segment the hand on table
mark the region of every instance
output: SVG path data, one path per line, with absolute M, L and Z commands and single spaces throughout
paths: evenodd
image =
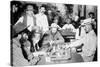
M 39 60 L 40 62 L 40 57 L 36 56 L 38 57 L 35 56 L 34 58 L 30 60 L 30 64 L 33 65 L 35 65 Z
M 33 54 L 29 54 L 31 55 L 28 55 L 28 59 L 30 60 L 34 57 Z

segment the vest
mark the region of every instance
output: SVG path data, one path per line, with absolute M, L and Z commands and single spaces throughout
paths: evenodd
M 27 14 L 23 15 L 24 18 L 23 21 L 24 26 L 27 27 Z M 33 25 L 35 26 L 36 24 L 36 20 L 35 16 L 31 15 L 33 16 L 33 23 L 34 21 Z
M 22 31 L 27 28 L 28 28 L 27 25 L 27 14 L 25 14 L 24 13 L 23 18 L 24 16 L 23 23 L 19 23 L 13 27 L 16 33 L 18 33 Z M 36 23 L 36 19 L 33 15 L 33 21 L 35 23 L 33 23 L 35 27 Z

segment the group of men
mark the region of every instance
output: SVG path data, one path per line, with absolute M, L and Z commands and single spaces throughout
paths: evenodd
M 75 50 L 78 46 L 82 46 L 82 52 L 79 54 L 83 57 L 84 61 L 93 61 L 94 55 L 96 50 L 97 44 L 97 38 L 92 26 L 92 21 L 89 21 L 87 22 L 88 19 L 87 19 L 83 21 L 82 22 L 79 28 L 77 29 L 76 30 L 72 24 L 71 25 L 71 20 L 69 19 L 66 20 L 66 24 L 61 28 L 58 24 L 58 18 L 55 18 L 52 24 L 50 25 L 52 26 L 49 26 L 48 19 L 44 12 L 45 12 L 45 7 L 41 6 L 39 9 L 39 13 L 35 15 L 33 11 L 34 11 L 33 6 L 29 5 L 28 4 L 26 11 L 23 16 L 20 17 L 19 20 L 15 23 L 14 28 L 16 32 L 17 33 L 23 30 L 23 29 L 27 29 L 27 34 L 25 33 L 18 34 L 17 39 L 16 37 L 17 41 L 16 42 L 13 38 L 13 63 L 14 61 L 13 65 L 17 65 L 17 64 L 18 62 L 16 62 L 17 61 L 22 61 L 20 60 L 23 59 L 23 61 L 24 61 L 22 65 L 26 64 L 26 65 L 30 65 L 35 64 L 41 59 L 38 57 L 34 57 L 32 53 L 34 52 L 32 51 L 37 51 L 42 49 L 46 49 L 48 47 L 52 44 L 56 44 L 65 43 L 65 41 L 63 37 L 59 31 L 57 30 L 69 29 L 74 32 L 76 32 L 75 38 L 77 39 L 76 41 L 71 43 L 70 45 L 66 45 L 66 48 L 75 48 Z M 42 43 L 41 41 L 42 46 L 38 45 L 38 44 L 41 39 L 42 39 Z M 82 28 L 81 31 L 81 36 L 79 36 L 79 32 L 80 30 L 78 29 Z M 17 26 L 21 24 L 21 25 L 23 26 L 19 27 Z M 21 64 L 22 62 L 19 62 L 19 63 L 18 65 L 21 65 Z M 23 49 L 26 52 L 24 53 L 23 53 Z M 22 55 L 24 54 L 26 53 L 26 55 L 24 56 Z M 22 52 L 20 54 L 19 50 Z M 20 57 L 22 59 L 20 59 L 17 58 Z M 16 48 L 20 48 L 18 49 Z M 35 48 L 32 48 L 33 47 Z

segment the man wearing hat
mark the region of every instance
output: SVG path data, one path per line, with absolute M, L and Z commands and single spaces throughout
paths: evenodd
M 24 29 L 27 28 L 27 32 L 31 32 L 33 27 L 36 25 L 36 21 L 35 23 L 36 19 L 33 12 L 34 10 L 32 5 L 28 5 L 26 11 L 23 15 L 23 17 L 22 15 L 13 27 L 15 29 L 16 33 L 18 33 Z
M 43 42 L 43 44 L 42 42 L 44 49 L 46 46 L 50 46 L 51 45 L 52 47 L 52 44 L 59 44 L 64 43 L 64 39 L 58 30 L 58 27 L 56 23 L 52 23 L 50 28 L 50 32 L 49 30 L 46 37 L 44 37 Z M 49 45 L 46 44 L 50 43 L 49 44 Z

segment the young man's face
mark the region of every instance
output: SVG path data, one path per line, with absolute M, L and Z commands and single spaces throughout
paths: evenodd
M 44 13 L 45 12 L 45 8 L 43 7 L 41 7 L 40 10 L 41 13 Z
M 91 18 L 93 18 L 93 15 L 91 14 L 88 16 Z

